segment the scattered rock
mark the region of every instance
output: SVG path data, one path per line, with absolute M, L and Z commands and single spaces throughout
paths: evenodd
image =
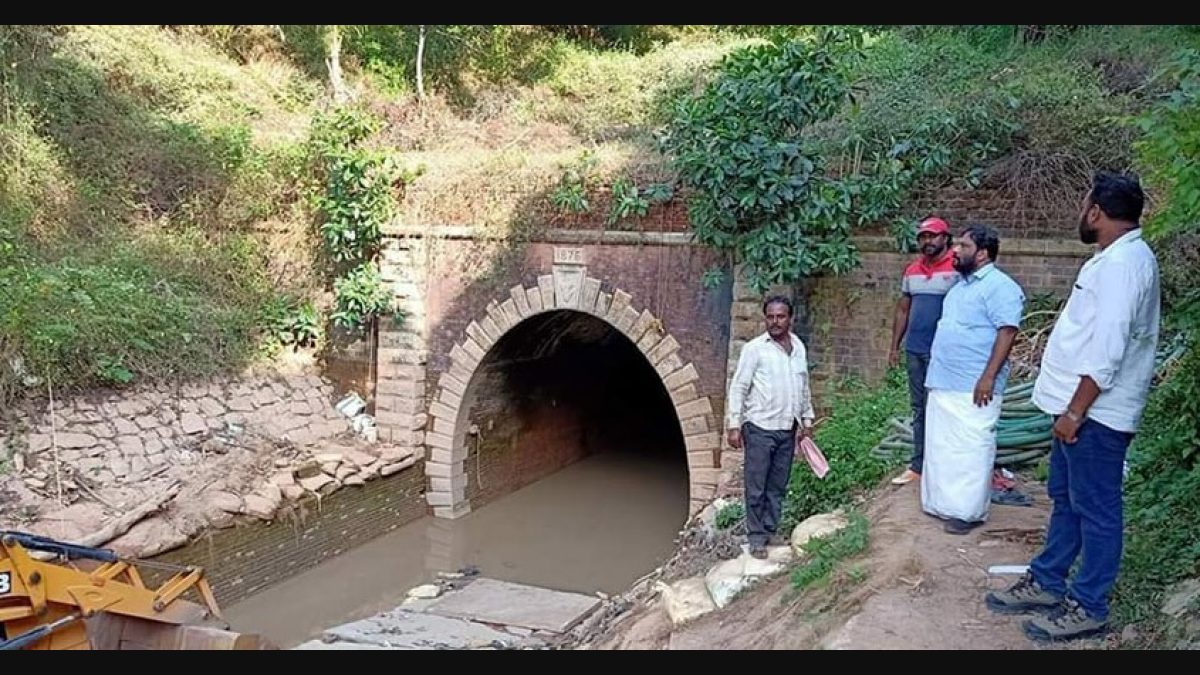
M 386 464 L 391 464 L 398 463 L 413 456 L 413 450 L 409 448 L 403 448 L 396 446 L 384 446 L 381 450 L 379 459 Z
M 30 488 L 36 490 L 41 490 L 46 488 L 46 483 L 45 481 L 30 477 L 24 479 L 25 484 Z
M 372 479 L 378 476 L 385 463 L 381 460 L 377 460 L 377 461 L 366 467 L 360 472 L 363 477 L 368 480 Z
M 376 457 L 368 453 L 357 450 L 349 450 L 344 453 L 344 460 L 359 467 L 367 467 L 376 461 Z
M 743 575 L 750 577 L 763 577 L 775 575 L 784 570 L 794 557 L 792 550 L 789 546 L 768 547 L 768 557 L 764 560 L 757 559 L 747 553 L 742 553 L 743 565 Z
M 301 480 L 313 478 L 320 476 L 322 472 L 320 463 L 314 460 L 306 460 L 294 469 L 295 476 Z
M 292 485 L 296 485 L 295 477 L 291 471 L 286 471 L 282 472 L 279 472 L 273 475 L 270 480 L 271 483 L 281 488 Z
M 328 453 L 320 453 L 315 455 L 313 459 L 322 464 L 332 463 L 336 464 L 343 461 L 343 454 L 338 452 L 332 452 Z
M 349 476 L 357 473 L 357 469 L 351 466 L 342 465 L 337 468 L 335 476 L 339 481 L 344 481 Z
M 283 496 L 290 501 L 294 501 L 300 499 L 305 493 L 304 489 L 298 485 L 293 484 L 291 485 L 286 485 L 281 487 L 281 491 Z
M 125 534 L 105 545 L 123 556 L 145 558 L 173 549 L 185 544 L 188 538 L 186 534 L 178 530 L 161 516 L 154 516 L 135 525 Z
M 389 464 L 383 467 L 380 471 L 381 475 L 385 477 L 396 473 L 415 464 L 415 459 L 411 458 L 394 464 Z
M 716 533 L 716 518 L 718 513 L 727 505 L 734 500 L 724 498 L 718 498 L 703 508 L 697 518 L 707 538 L 711 538 Z
M 342 479 L 343 484 L 353 486 L 361 486 L 365 484 L 364 478 L 359 473 L 353 473 Z
M 716 606 L 706 587 L 706 579 L 699 577 L 693 577 L 678 581 L 669 585 L 658 582 L 657 587 L 664 599 L 664 605 L 668 615 L 674 625 L 678 626 L 715 610 Z
M 800 557 L 804 556 L 803 546 L 812 538 L 826 536 L 845 528 L 849 523 L 845 515 L 838 510 L 832 513 L 813 515 L 796 526 L 791 535 L 791 546 L 796 555 Z
M 326 474 L 332 476 L 336 476 L 339 463 L 337 462 L 325 462 L 320 465 L 321 471 Z
M 275 509 L 270 499 L 257 494 L 253 494 L 245 497 L 243 501 L 243 512 L 247 514 L 263 520 L 270 520 L 274 517 Z
M 1170 590 L 1161 611 L 1174 618 L 1179 618 L 1192 609 L 1200 609 L 1200 579 L 1188 579 L 1173 586 Z
M 218 529 L 225 529 L 233 527 L 236 523 L 236 520 L 232 514 L 221 511 L 216 511 L 208 515 L 206 519 L 209 526 Z
M 207 504 L 227 513 L 237 514 L 243 512 L 243 505 L 241 497 L 230 492 L 224 491 L 214 491 L 206 494 L 205 499 Z
M 272 504 L 272 511 L 277 510 L 282 502 L 283 497 L 280 487 L 270 483 L 266 483 L 254 493 L 266 499 Z
M 324 474 L 318 474 L 313 476 L 299 479 L 299 485 L 307 491 L 322 494 L 327 494 L 327 492 L 322 492 L 323 489 L 328 489 L 330 485 L 337 486 L 335 479 Z
M 432 599 L 441 596 L 441 588 L 435 584 L 424 584 L 413 588 L 408 591 L 407 596 L 411 598 L 420 599 Z
M 744 575 L 744 559 L 739 557 L 732 560 L 723 561 L 709 570 L 704 579 L 709 595 L 717 608 L 725 608 L 734 597 L 748 586 L 750 582 L 749 578 Z

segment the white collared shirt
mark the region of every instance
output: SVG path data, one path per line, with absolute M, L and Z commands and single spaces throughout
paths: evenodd
M 790 335 L 792 350 L 790 355 L 766 333 L 746 343 L 741 352 L 735 374 L 732 380 L 727 403 L 727 429 L 740 428 L 743 422 L 749 422 L 765 430 L 790 430 L 797 421 L 809 426 L 814 417 L 811 398 L 805 346 L 795 334 Z
M 1143 240 L 1140 229 L 1133 229 L 1085 262 L 1080 271 L 1069 299 L 1058 319 L 1047 343 L 1032 398 L 1033 403 L 1048 414 L 1056 415 L 1065 413 L 1082 376 L 1091 376 L 1102 392 L 1087 412 L 1088 417 L 1115 430 L 1130 433 L 1137 432 L 1154 372 L 1160 320 L 1160 292 L 1158 266 L 1153 252 Z

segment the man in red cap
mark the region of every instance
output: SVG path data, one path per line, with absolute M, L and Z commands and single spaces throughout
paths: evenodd
M 895 308 L 889 366 L 898 365 L 901 346 L 905 349 L 913 423 L 914 450 L 909 467 L 891 482 L 896 485 L 906 484 L 919 477 L 922 471 L 924 455 L 926 390 L 925 382 L 935 330 L 942 313 L 942 302 L 947 292 L 959 279 L 950 250 L 949 226 L 941 218 L 931 217 L 923 220 L 918 229 L 917 240 L 921 254 L 904 269 L 901 288 L 902 294 Z

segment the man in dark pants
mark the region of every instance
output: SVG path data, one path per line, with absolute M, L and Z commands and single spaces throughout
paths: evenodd
M 760 559 L 767 557 L 766 545 L 782 545 L 784 538 L 776 532 L 789 479 L 794 454 L 801 439 L 810 435 L 814 416 L 811 399 L 805 346 L 791 330 L 794 307 L 787 297 L 773 296 L 763 304 L 767 332 L 749 341 L 742 349 L 728 398 L 727 428 L 729 445 L 745 451 L 744 471 L 745 511 L 750 555 Z
M 892 480 L 894 485 L 904 485 L 919 477 L 922 472 L 924 451 L 926 391 L 925 381 L 930 359 L 930 350 L 937 325 L 942 313 L 942 303 L 947 291 L 960 279 L 949 251 L 950 241 L 949 227 L 941 218 L 932 217 L 922 222 L 918 229 L 918 244 L 922 255 L 910 263 L 904 271 L 901 286 L 902 294 L 895 307 L 889 366 L 897 366 L 902 343 L 905 350 L 913 424 L 913 453 L 909 466 L 903 473 Z
M 1109 595 L 1118 576 L 1123 544 L 1123 469 L 1127 449 L 1138 428 L 1154 372 L 1160 320 L 1160 288 L 1156 255 L 1142 239 L 1139 221 L 1144 205 L 1143 190 L 1133 177 L 1102 172 L 1095 175 L 1080 216 L 1079 237 L 1084 243 L 1097 245 L 1098 251 L 1081 268 L 1067 303 L 1056 322 L 1044 352 L 1032 399 L 1035 406 L 1055 417 L 1048 487 L 1053 507 L 1043 550 L 1031 563 L 1029 573 L 1008 589 L 986 595 L 987 606 L 998 613 L 1049 612 L 1022 623 L 1026 635 L 1035 640 L 1073 639 L 1101 633 L 1108 627 Z M 1068 587 L 1069 570 L 1080 556 L 1080 565 Z

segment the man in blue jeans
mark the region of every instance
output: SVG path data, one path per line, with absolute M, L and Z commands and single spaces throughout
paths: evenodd
M 1107 628 L 1109 613 L 1108 598 L 1119 572 L 1123 540 L 1123 469 L 1127 449 L 1139 425 L 1153 375 L 1160 320 L 1159 270 L 1154 254 L 1142 239 L 1139 223 L 1144 203 L 1143 191 L 1134 177 L 1098 172 L 1084 201 L 1078 229 L 1082 242 L 1099 246 L 1096 254 L 1081 268 L 1069 299 L 1049 338 L 1032 398 L 1036 406 L 1055 417 L 1048 492 L 1054 504 L 1043 551 L 1031 562 L 1029 574 L 1005 591 L 988 593 L 985 603 L 999 613 L 1047 612 L 1022 623 L 1027 636 L 1036 640 L 1064 640 L 1099 634 Z M 1080 565 L 1069 587 L 1067 579 L 1074 561 L 1082 554 Z
M 910 463 L 904 472 L 890 481 L 895 485 L 904 485 L 919 477 L 923 470 L 925 415 L 927 396 L 925 383 L 935 331 L 942 314 L 943 300 L 949 290 L 959 279 L 950 250 L 950 234 L 948 224 L 940 218 L 932 217 L 923 221 L 918 228 L 917 239 L 921 254 L 904 269 L 901 285 L 901 296 L 895 306 L 889 367 L 898 365 L 901 346 L 905 349 L 911 409 L 914 448 Z

